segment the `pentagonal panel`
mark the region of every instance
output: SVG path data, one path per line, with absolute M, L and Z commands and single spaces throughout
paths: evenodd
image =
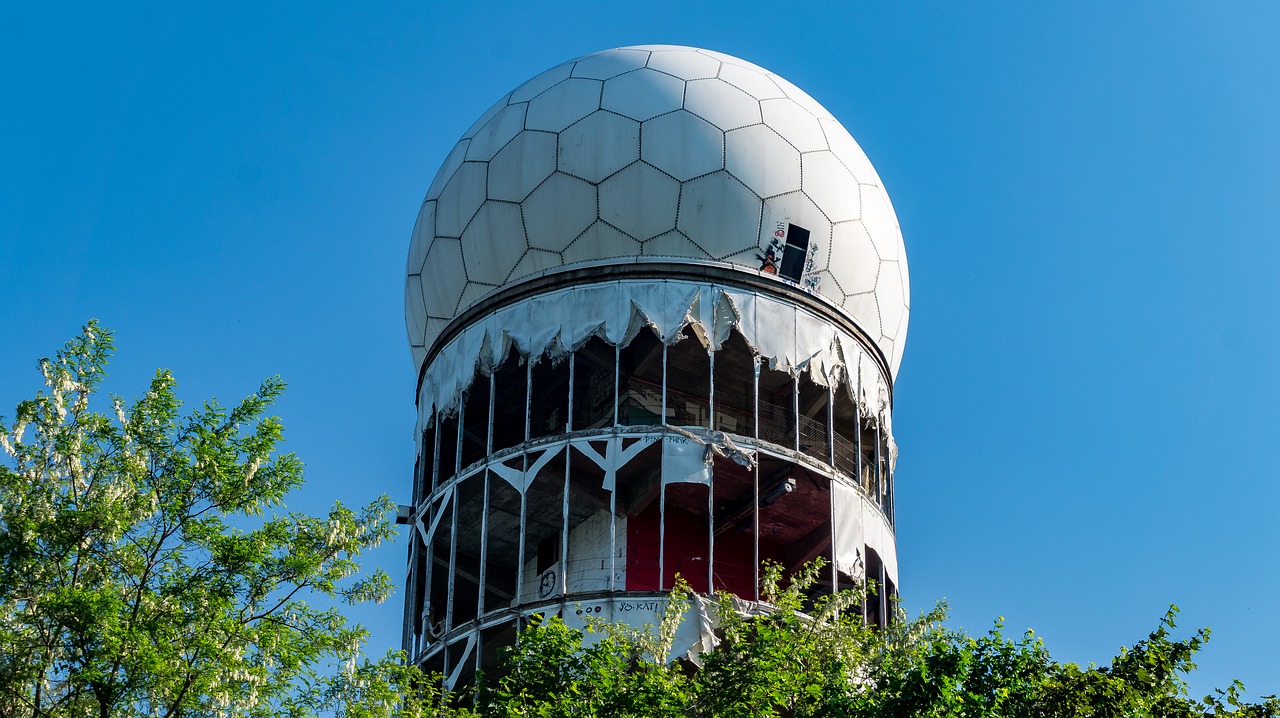
M 509 99 L 511 103 L 522 102 L 527 102 L 569 76 L 573 68 L 574 62 L 568 62 L 551 68 L 543 72 L 521 85 L 512 92 Z
M 681 110 L 643 122 L 641 133 L 641 156 L 647 162 L 679 180 L 687 180 L 723 167 L 723 133 L 708 122 L 685 111 Z
M 667 175 L 644 163 L 636 163 L 607 179 L 599 188 L 599 210 L 600 218 L 639 240 L 645 240 L 674 228 L 676 223 L 676 211 L 680 184 Z
M 654 52 L 649 59 L 647 66 L 685 80 L 689 80 L 715 77 L 720 67 L 720 62 L 715 58 L 695 52 L 690 49 L 680 50 L 674 49 Z
M 870 243 L 865 227 L 859 222 L 847 222 L 834 225 L 833 230 L 831 259 L 828 268 L 846 295 L 865 293 L 874 291 L 880 266 L 880 260 Z
M 819 121 L 800 105 L 789 99 L 761 100 L 760 105 L 764 122 L 785 138 L 801 152 L 817 151 L 829 149 Z
M 467 160 L 487 161 L 523 129 L 526 104 L 521 103 L 505 107 L 489 122 L 478 130 L 473 137 L 467 152 Z
M 427 255 L 422 276 L 422 290 L 429 316 L 451 318 L 456 310 L 458 301 L 466 282 L 465 272 L 461 271 L 463 260 L 460 240 L 447 238 L 437 238 Z
M 465 155 L 470 143 L 470 139 L 463 139 L 454 146 L 438 171 L 429 188 L 426 196 L 428 200 L 437 198 L 445 185 L 465 160 Z
M 498 287 L 490 284 L 477 282 L 468 282 L 462 293 L 459 301 L 458 310 L 460 311 L 468 307 L 489 294 L 495 291 Z
M 563 255 L 565 264 L 581 261 L 588 261 L 601 258 L 607 258 L 633 256 L 640 254 L 640 243 L 603 222 L 597 221 L 565 248 Z
M 514 281 L 523 277 L 560 266 L 563 262 L 560 254 L 537 249 L 529 249 L 512 270 L 508 281 Z
M 804 193 L 813 200 L 828 218 L 835 222 L 859 219 L 861 215 L 860 189 L 856 180 L 830 151 L 806 153 L 802 158 Z
M 643 121 L 680 108 L 683 101 L 685 81 L 647 68 L 642 68 L 605 81 L 601 105 L 603 109 L 610 110 L 639 121 Z
M 896 218 L 886 195 L 880 187 L 863 186 L 863 213 L 862 220 L 881 259 L 895 261 L 900 258 L 901 238 Z
M 769 127 L 758 124 L 726 133 L 725 169 L 745 184 L 757 195 L 766 197 L 801 189 L 801 157 L 799 152 Z
M 826 258 L 831 250 L 831 225 L 829 221 L 812 200 L 799 191 L 769 198 L 764 201 L 763 220 L 761 231 L 761 246 L 766 246 L 779 228 L 785 230 L 788 223 L 802 227 L 810 231 L 809 251 L 815 258 L 815 269 L 821 269 L 827 266 Z
M 411 345 L 422 345 L 424 340 L 424 334 L 426 318 L 426 313 L 419 274 L 414 273 L 407 276 L 406 285 L 405 309 L 406 313 L 406 324 L 408 331 Z
M 463 135 L 463 138 L 470 138 L 482 127 L 486 124 L 509 103 L 510 93 L 493 104 L 473 123 Z
M 555 171 L 557 159 L 557 137 L 554 133 L 535 131 L 524 131 L 508 144 L 489 162 L 488 185 L 488 198 L 511 201 L 521 201 L 537 186 Z
M 724 171 L 719 171 L 685 183 L 682 188 L 677 228 L 714 258 L 723 257 L 756 245 L 760 229 L 761 200 L 739 181 Z
M 598 109 L 602 85 L 601 81 L 578 78 L 571 78 L 562 81 L 530 101 L 526 117 L 526 129 L 559 132 Z
M 437 202 L 436 217 L 436 232 L 437 236 L 459 237 L 464 228 L 486 197 L 486 164 L 477 162 L 464 162 L 441 193 Z
M 559 253 L 597 218 L 597 204 L 596 187 L 584 181 L 561 173 L 554 173 L 522 203 L 529 245 L 536 248 Z
M 435 236 L 434 226 L 435 201 L 426 201 L 422 205 L 413 230 L 407 264 L 407 273 L 417 273 L 421 271 L 425 256 Z
M 757 99 L 762 100 L 769 98 L 785 98 L 785 94 L 772 81 L 766 73 L 757 70 L 726 62 L 721 68 L 719 74 L 720 79 L 746 92 Z
M 571 126 L 560 134 L 558 167 L 560 171 L 594 182 L 599 182 L 623 167 L 639 159 L 640 141 L 640 122 L 606 111 L 598 111 Z
M 523 223 L 519 204 L 490 201 L 484 204 L 464 231 L 462 237 L 462 246 L 468 280 L 498 285 L 503 282 L 527 248 Z
M 771 75 L 772 79 L 786 95 L 806 109 L 818 119 L 833 117 L 824 107 L 805 92 L 784 78 L 776 75 Z
M 862 149 L 844 127 L 834 120 L 827 119 L 820 122 L 832 152 L 840 159 L 861 184 L 881 185 L 881 181 Z
M 761 122 L 759 101 L 745 92 L 719 79 L 707 79 L 687 82 L 686 88 L 684 108 L 689 111 L 707 120 L 724 131 Z
M 572 73 L 573 77 L 607 80 L 634 69 L 643 67 L 651 54 L 647 51 L 631 48 L 622 48 L 594 54 L 578 60 L 573 69 Z
M 658 236 L 644 242 L 640 253 L 647 256 L 666 256 L 699 259 L 712 259 L 709 255 L 682 233 L 676 230 Z

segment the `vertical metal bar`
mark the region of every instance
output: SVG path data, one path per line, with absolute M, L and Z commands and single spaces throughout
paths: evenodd
M 495 394 L 496 382 L 495 375 L 491 373 L 488 378 L 489 392 L 489 397 L 488 418 L 485 442 L 485 454 L 486 458 L 493 453 L 493 433 L 495 422 L 494 412 L 495 408 Z
M 708 492 L 708 526 L 707 589 L 709 593 L 715 591 L 714 577 L 715 569 L 714 492 L 715 474 L 713 461 Z M 708 429 L 712 431 L 716 431 L 715 398 L 715 361 L 716 353 L 708 345 L 709 363 Z
M 534 361 L 532 353 L 526 362 L 526 399 L 525 410 L 524 433 L 523 441 L 527 443 L 530 439 L 531 433 L 531 424 L 532 384 L 532 368 Z
M 567 561 L 569 530 L 570 453 L 571 449 L 566 443 L 564 451 L 564 458 L 565 462 L 562 498 L 562 527 L 560 539 L 559 582 L 562 597 L 567 594 Z
M 484 469 L 477 474 L 484 483 L 482 505 L 479 566 L 479 589 L 477 601 L 477 625 L 483 617 L 486 609 L 487 585 L 487 549 L 489 506 L 490 495 L 489 486 L 489 469 Z
M 620 344 L 615 344 L 614 384 L 613 403 L 613 426 L 618 426 L 620 422 L 619 412 L 620 394 L 620 374 L 621 370 L 620 363 L 620 354 L 621 348 Z
M 441 427 L 443 418 L 439 411 L 435 411 L 435 429 L 433 437 L 433 450 L 431 474 L 431 480 L 426 494 L 430 496 L 438 486 L 439 476 L 439 467 L 440 459 L 439 452 L 441 440 Z
M 760 495 L 760 463 L 757 457 L 754 470 L 754 501 L 752 509 L 753 525 L 753 566 L 752 570 L 753 580 L 753 600 L 760 601 L 760 554 L 759 517 Z M 760 360 L 753 357 L 753 430 L 756 447 L 760 442 L 760 414 L 759 410 L 760 400 L 759 388 L 760 370 Z
M 524 601 L 523 591 L 524 584 L 525 550 L 527 531 L 526 515 L 527 511 L 527 490 L 520 491 L 520 516 L 517 566 L 516 599 L 516 605 L 523 605 Z M 521 456 L 522 474 L 522 479 L 527 478 L 523 475 L 528 471 L 528 454 L 523 451 Z M 528 481 L 524 483 L 527 489 Z
M 791 399 L 793 411 L 792 430 L 793 428 L 793 444 L 792 449 L 799 454 L 800 450 L 800 431 L 799 392 L 799 376 L 793 376 L 790 378 L 791 390 Z
M 658 584 L 659 590 L 665 590 L 665 530 L 666 526 L 665 501 L 666 478 L 660 471 L 660 500 L 659 571 Z M 662 369 L 660 415 L 659 420 L 664 428 L 661 440 L 665 443 L 666 438 L 665 427 L 667 422 L 666 417 L 667 383 L 667 346 L 664 341 L 662 345 L 662 356 L 661 363 Z
M 449 490 L 452 494 L 449 500 L 452 506 L 452 511 L 450 531 L 451 541 L 449 556 L 449 569 L 447 589 L 445 629 L 447 633 L 453 626 L 456 565 L 457 535 L 457 525 L 459 513 L 458 506 L 458 481 L 453 481 Z

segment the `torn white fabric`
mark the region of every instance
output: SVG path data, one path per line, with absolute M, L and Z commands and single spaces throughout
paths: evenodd
M 861 580 L 865 574 L 863 518 L 863 504 L 861 491 L 840 481 L 832 481 L 833 499 L 833 552 L 836 569 L 841 573 L 855 580 Z
M 694 483 L 710 485 L 711 480 L 711 450 L 707 444 L 687 435 L 671 434 L 663 438 L 662 457 L 662 481 L 664 485 L 674 483 Z
M 555 290 L 494 311 L 465 328 L 436 354 L 424 375 L 419 395 L 419 437 L 433 406 L 447 411 L 476 376 L 491 373 L 513 345 L 524 355 L 539 355 L 551 348 L 571 352 L 596 335 L 611 344 L 625 346 L 643 327 L 652 327 L 664 342 L 674 342 L 686 325 L 695 324 L 695 333 L 714 350 L 721 346 L 735 326 L 755 352 L 772 367 L 794 373 L 809 369 L 815 381 L 829 386 L 840 371 L 859 382 L 854 395 L 864 416 L 879 416 L 887 412 L 889 383 L 874 359 L 853 336 L 832 326 L 828 321 L 782 299 L 708 282 L 677 280 L 621 280 Z

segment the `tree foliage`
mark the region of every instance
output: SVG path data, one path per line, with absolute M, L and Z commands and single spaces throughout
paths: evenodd
M 39 362 L 46 389 L 18 406 L 11 424 L 0 421 L 0 690 L 0 716 L 312 715 L 320 711 L 369 716 L 416 710 L 402 700 L 419 678 L 393 655 L 371 662 L 360 654 L 367 632 L 346 620 L 336 604 L 383 600 L 392 588 L 384 572 L 358 575 L 357 557 L 392 535 L 386 497 L 356 512 L 336 503 L 325 517 L 282 512 L 284 495 L 303 484 L 303 465 L 293 454 L 278 454 L 282 423 L 266 413 L 285 387 L 275 378 L 231 408 L 212 402 L 184 413 L 172 375 L 159 370 L 144 395 L 130 404 L 111 396 L 108 414 L 92 410 L 113 347 L 111 334 L 92 322 L 53 359 Z
M 1205 629 L 1182 641 L 1171 638 L 1176 609 L 1172 609 L 1149 636 L 1101 667 L 1056 662 L 1033 633 L 1008 638 L 999 621 L 988 634 L 975 638 L 945 627 L 943 606 L 909 621 L 903 616 L 883 632 L 864 625 L 857 610 L 863 596 L 849 591 L 809 602 L 806 597 L 821 564 L 811 564 L 785 584 L 778 566 L 767 568 L 763 589 L 774 610 L 766 615 L 745 615 L 725 596 L 718 601 L 720 644 L 695 670 L 688 663 L 653 661 L 667 652 L 670 635 L 690 596 L 678 593 L 654 633 L 598 622 L 588 629 L 604 636 L 584 646 L 584 634 L 553 619 L 528 628 L 508 657 L 504 676 L 477 692 L 476 709 L 481 716 L 685 716 L 727 718 L 747 717 L 956 718 L 999 716 L 1036 718 L 1237 716 L 1243 718 L 1280 717 L 1280 700 L 1268 696 L 1255 705 L 1241 701 L 1239 682 L 1200 700 L 1189 696 L 1184 677 L 1195 667 L 1191 659 L 1209 637 Z

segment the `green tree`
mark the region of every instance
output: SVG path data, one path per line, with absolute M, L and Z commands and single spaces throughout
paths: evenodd
M 402 665 L 396 653 L 372 661 L 362 655 L 366 630 L 347 621 L 335 604 L 384 600 L 392 588 L 383 571 L 360 576 L 356 558 L 393 534 L 385 497 L 356 512 L 336 503 L 325 517 L 281 512 L 285 495 L 303 483 L 303 465 L 294 455 L 276 453 L 282 438 L 281 422 L 267 413 L 285 385 L 273 378 L 232 408 L 211 402 L 184 414 L 170 373 L 158 371 L 144 396 L 129 404 L 113 396 L 106 414 L 91 409 L 113 348 L 111 333 L 91 322 L 52 359 L 39 362 L 46 389 L 18 406 L 11 424 L 0 423 L 0 716 L 98 716 L 312 715 L 318 712 L 357 716 L 421 715 L 438 699 L 416 671 Z
M 974 718 L 1083 718 L 1087 717 L 1168 718 L 1219 716 L 1256 718 L 1280 716 L 1280 701 L 1272 695 L 1253 705 L 1240 700 L 1240 683 L 1199 700 L 1189 696 L 1184 677 L 1195 667 L 1191 659 L 1209 636 L 1206 630 L 1180 641 L 1170 637 L 1177 609 L 1171 609 L 1154 632 L 1103 667 L 1056 662 L 1033 633 L 1006 638 L 999 621 L 987 635 L 975 638 L 944 627 L 945 611 L 941 606 L 910 621 L 903 616 L 883 632 L 864 626 L 857 611 L 862 595 L 848 591 L 811 602 L 806 598 L 821 564 L 812 564 L 785 583 L 778 566 L 767 566 L 762 589 L 772 609 L 750 615 L 740 612 L 729 597 L 718 601 L 719 648 L 703 657 L 701 667 L 652 659 L 666 655 L 670 637 L 690 597 L 678 591 L 655 633 L 596 623 L 587 630 L 603 632 L 605 637 L 584 648 L 583 634 L 554 619 L 528 628 L 507 658 L 504 675 L 492 686 L 480 688 L 476 711 L 482 716 L 663 716 L 731 717 Z

